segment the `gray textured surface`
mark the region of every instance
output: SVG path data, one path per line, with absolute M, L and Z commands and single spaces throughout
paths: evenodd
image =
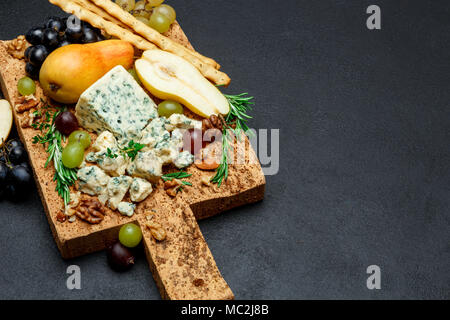
M 281 2 L 253 0 L 239 1 L 172 1 L 182 26 L 196 48 L 218 60 L 233 79 L 231 92 L 248 91 L 258 99 L 252 124 L 256 128 L 281 128 L 281 167 L 279 175 L 268 177 L 266 201 L 201 222 L 201 228 L 224 276 L 239 299 L 355 298 L 360 299 L 396 298 L 450 298 L 450 168 L 450 122 L 449 1 L 375 1 L 382 8 L 382 31 L 368 31 L 365 26 L 365 9 L 373 1 L 313 1 L 285 0 Z M 61 259 L 52 237 L 38 196 L 35 192 L 20 204 L 0 203 L 0 298 L 65 299 L 160 299 L 143 255 L 132 271 L 122 274 L 111 272 L 103 252 L 68 261 Z M 61 12 L 44 1 L 0 1 L 0 39 L 12 38 L 49 16 Z M 66 266 L 77 263 L 82 268 L 82 291 L 66 290 Z M 382 272 L 382 290 L 371 291 L 366 288 L 366 267 L 372 264 L 380 265 Z

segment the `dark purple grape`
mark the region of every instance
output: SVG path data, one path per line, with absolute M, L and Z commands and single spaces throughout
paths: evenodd
M 21 191 L 28 190 L 32 184 L 32 177 L 29 171 L 24 166 L 20 165 L 16 166 L 14 166 L 9 172 L 9 178 L 8 178 L 11 184 L 12 184 L 16 187 Z
M 6 145 L 8 149 L 11 149 L 18 146 L 23 147 L 23 143 L 20 140 L 16 139 L 12 139 L 8 141 Z
M 12 148 L 11 148 L 9 152 L 8 157 L 11 163 L 15 164 L 19 164 L 25 162 L 27 159 L 27 153 L 23 146 L 17 146 Z
M 27 63 L 25 69 L 26 73 L 34 80 L 39 80 L 39 76 L 40 68 L 39 66 L 35 66 L 30 63 Z
M 68 45 L 73 44 L 67 40 L 63 40 L 59 43 L 58 48 Z
M 77 130 L 79 126 L 78 121 L 74 114 L 70 111 L 66 111 L 61 113 L 56 117 L 55 122 L 56 129 L 63 134 L 67 136 L 71 134 L 73 131 Z
M 124 246 L 119 242 L 117 242 L 107 248 L 107 258 L 109 263 L 112 268 L 118 271 L 124 271 L 132 267 L 134 263 L 135 258 L 129 249 Z
M 31 173 L 32 171 L 30 165 L 29 166 L 28 162 L 24 162 L 19 165 L 20 166 L 24 167 L 31 175 Z
M 72 43 L 79 43 L 83 35 L 83 30 L 81 25 L 79 24 L 70 24 L 72 25 L 68 25 L 66 31 L 65 30 L 65 35 L 69 41 L 73 42 Z
M 59 43 L 59 34 L 56 30 L 52 29 L 46 29 L 44 32 L 43 43 L 47 48 L 51 50 L 57 47 Z
M 184 133 L 183 140 L 183 150 L 185 151 L 189 151 L 191 154 L 196 155 L 202 148 L 206 147 L 207 143 L 208 142 L 203 140 L 203 134 L 201 129 L 189 129 Z
M 49 29 L 52 29 L 58 32 L 63 32 L 66 28 L 66 26 L 63 20 L 64 19 L 62 19 L 58 17 L 51 17 L 49 18 L 48 18 L 45 26 Z
M 6 164 L 7 162 L 6 158 L 1 149 L 0 151 L 0 163 L 2 163 Z
M 98 35 L 91 29 L 84 29 L 82 39 L 81 37 L 81 42 L 85 44 L 90 43 L 98 42 Z
M 28 62 L 30 57 L 30 53 L 33 47 L 34 46 L 30 46 L 25 50 L 24 54 L 26 63 L 27 62 Z
M 9 171 L 8 167 L 5 162 L 0 162 L 0 188 L 4 187 L 6 185 L 8 176 L 8 171 Z
M 33 27 L 33 28 L 29 30 L 26 34 L 26 39 L 30 44 L 34 45 L 38 45 L 42 44 L 44 31 L 44 28 L 40 27 Z
M 2 199 L 5 193 L 8 181 L 9 172 L 9 168 L 8 167 L 4 162 L 0 162 L 0 200 Z
M 44 62 L 48 55 L 49 54 L 47 48 L 43 45 L 37 45 L 33 47 L 33 48 L 30 52 L 30 57 L 29 62 L 35 66 L 41 66 L 43 62 Z

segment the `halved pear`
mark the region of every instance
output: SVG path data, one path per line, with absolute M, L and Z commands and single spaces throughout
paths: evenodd
M 229 113 L 229 105 L 227 100 L 221 92 L 211 83 L 192 65 L 182 58 L 171 53 L 160 50 L 149 50 L 144 52 L 142 58 L 135 61 L 135 69 L 143 85 L 155 96 L 164 100 L 169 99 L 177 101 L 181 103 L 197 114 L 204 117 L 208 117 L 214 114 L 218 115 L 219 113 L 224 115 Z
M 13 116 L 12 109 L 10 103 L 6 100 L 0 100 L 0 147 L 2 146 L 4 142 L 6 142 L 12 127 L 13 123 Z

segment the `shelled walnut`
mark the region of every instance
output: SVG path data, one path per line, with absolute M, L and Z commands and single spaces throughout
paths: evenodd
M 26 37 L 22 35 L 12 40 L 8 42 L 7 42 L 6 46 L 7 48 L 7 52 L 13 57 L 17 59 L 24 59 L 24 53 L 27 48 L 29 45 L 25 38 Z
M 179 190 L 179 189 L 183 184 L 181 180 L 177 179 L 173 179 L 164 182 L 164 189 L 169 196 L 174 197 L 176 196 Z
M 36 120 L 40 118 L 41 116 L 34 107 L 28 111 L 24 113 L 24 115 L 21 119 L 21 127 L 24 128 L 30 128 Z
M 223 125 L 225 122 L 225 120 L 222 115 L 219 114 L 219 116 L 213 115 L 212 114 L 209 118 L 205 119 L 202 120 L 202 130 L 205 131 L 211 129 L 217 129 L 221 130 L 223 129 Z
M 98 199 L 84 195 L 80 199 L 79 205 L 75 208 L 75 215 L 79 218 L 91 224 L 98 224 L 103 221 L 106 211 L 106 207 L 101 203 L 100 203 Z
M 30 96 L 22 96 L 18 97 L 15 101 L 15 108 L 18 113 L 22 113 L 36 107 L 40 104 L 40 100 L 38 99 L 33 95 L 28 95 Z
M 147 228 L 149 228 L 152 235 L 157 241 L 162 241 L 166 239 L 166 233 L 163 227 L 158 223 L 151 220 L 147 222 L 146 223 Z

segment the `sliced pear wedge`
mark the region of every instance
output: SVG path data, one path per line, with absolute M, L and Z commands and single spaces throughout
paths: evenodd
M 12 127 L 13 123 L 13 116 L 12 109 L 10 103 L 6 100 L 0 100 L 0 147 L 2 146 L 4 142 L 6 142 Z
M 143 85 L 155 96 L 164 100 L 169 99 L 177 101 L 181 103 L 197 114 L 204 117 L 208 117 L 214 114 L 218 115 L 219 113 L 224 115 L 229 113 L 229 105 L 227 100 L 221 92 L 211 83 L 193 66 L 185 60 L 171 53 L 160 50 L 149 50 L 144 52 L 142 58 L 135 61 L 135 69 Z

